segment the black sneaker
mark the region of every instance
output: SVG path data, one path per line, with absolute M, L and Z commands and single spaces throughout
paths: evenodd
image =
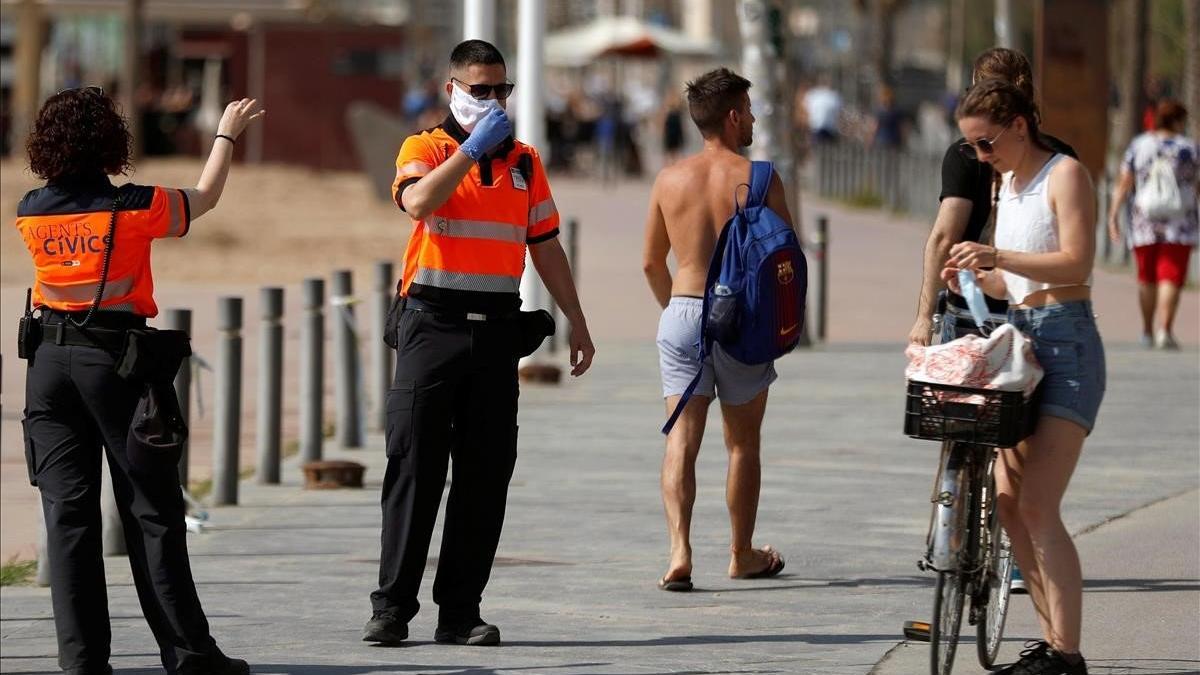
M 1069 663 L 1063 655 L 1048 647 L 1041 656 L 1024 665 L 1014 669 L 1013 675 L 1087 675 L 1086 663 L 1082 657 L 1077 655 L 1079 660 L 1075 663 Z
M 380 643 L 386 645 L 396 645 L 408 638 L 408 628 L 407 624 L 396 619 L 393 613 L 388 610 L 375 610 L 364 628 L 363 641 Z
M 1017 661 L 994 672 L 993 675 L 1024 675 L 1025 670 L 1018 670 L 1023 668 L 1034 661 L 1043 657 L 1049 648 L 1049 644 L 1042 640 L 1027 640 L 1021 653 Z
M 494 646 L 500 644 L 500 632 L 497 626 L 486 623 L 480 618 L 473 622 L 469 622 L 457 627 L 449 627 L 439 626 L 434 633 L 434 640 L 439 643 L 478 646 Z
M 249 675 L 250 671 L 249 664 L 245 660 L 229 658 L 221 655 L 211 659 L 215 662 L 202 666 L 194 667 L 190 666 L 178 669 L 177 674 L 182 675 Z

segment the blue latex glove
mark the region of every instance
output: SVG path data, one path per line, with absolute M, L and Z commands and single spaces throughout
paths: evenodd
M 470 135 L 460 146 L 460 150 L 474 161 L 478 161 L 488 152 L 497 146 L 513 133 L 512 125 L 504 110 L 498 107 L 490 112 L 478 122 Z

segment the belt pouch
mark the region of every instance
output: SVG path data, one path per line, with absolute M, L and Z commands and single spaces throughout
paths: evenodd
M 406 304 L 405 298 L 398 293 L 396 293 L 392 300 L 385 318 L 385 324 L 383 336 L 383 340 L 388 347 L 392 349 L 398 349 L 398 332 L 400 320 Z
M 517 355 L 523 357 L 533 353 L 546 338 L 554 334 L 556 329 L 554 318 L 547 310 L 542 309 L 533 311 L 523 311 L 518 313 L 518 325 L 520 336 L 520 348 Z
M 124 349 L 115 367 L 118 375 L 142 387 L 127 436 L 126 450 L 131 466 L 142 471 L 152 471 L 174 466 L 178 462 L 188 435 L 188 429 L 181 412 L 177 396 L 172 382 L 182 363 L 191 353 L 189 337 L 185 331 L 146 329 L 127 330 Z

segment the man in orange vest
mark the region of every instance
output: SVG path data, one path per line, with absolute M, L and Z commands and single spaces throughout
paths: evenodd
M 504 103 L 512 91 L 502 54 L 490 43 L 473 39 L 459 44 L 450 55 L 450 76 L 446 86 L 452 113 L 438 126 L 406 138 L 399 153 L 392 197 L 415 225 L 406 250 L 400 293 L 402 311 L 391 335 L 398 349 L 395 379 L 387 399 L 387 465 L 382 494 L 383 523 L 379 586 L 371 595 L 373 613 L 364 630 L 364 641 L 396 645 L 408 637 L 408 623 L 419 609 L 417 597 L 450 458 L 453 472 L 433 597 L 439 608 L 436 642 L 491 646 L 500 642 L 499 628 L 482 620 L 479 607 L 501 533 L 508 485 L 515 464 L 517 440 L 518 357 L 542 340 L 521 317 L 519 289 L 527 248 L 539 275 L 570 323 L 570 359 L 574 377 L 585 373 L 595 354 L 566 257 L 557 239 L 559 217 L 537 150 L 513 139 Z

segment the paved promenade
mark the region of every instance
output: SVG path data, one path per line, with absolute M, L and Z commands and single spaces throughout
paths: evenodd
M 725 459 L 715 412 L 701 457 L 694 539 L 697 593 L 668 595 L 653 587 L 665 564 L 666 539 L 657 484 L 661 445 L 655 352 L 646 341 L 612 340 L 600 354 L 594 373 L 558 388 L 525 387 L 522 394 L 521 447 L 498 564 L 484 601 L 484 617 L 501 626 L 505 644 L 496 650 L 432 644 L 435 613 L 426 583 L 408 647 L 374 648 L 359 641 L 377 568 L 382 442 L 375 436 L 366 450 L 329 453 L 367 463 L 367 489 L 303 492 L 295 464 L 285 467 L 286 486 L 263 487 L 242 483 L 242 505 L 212 510 L 213 529 L 190 538 L 195 574 L 217 640 L 229 653 L 250 659 L 256 673 L 367 675 L 387 673 L 477 674 L 828 673 L 924 673 L 924 646 L 900 646 L 903 620 L 927 617 L 932 599 L 931 577 L 917 570 L 928 513 L 928 492 L 936 460 L 936 444 L 901 437 L 903 359 L 897 344 L 832 346 L 786 357 L 768 407 L 758 542 L 782 549 L 788 564 L 782 577 L 761 582 L 726 579 L 728 528 L 723 495 Z M 1110 390 L 1064 507 L 1069 528 L 1078 534 L 1088 576 L 1086 653 L 1100 674 L 1175 675 L 1200 670 L 1197 630 L 1200 572 L 1197 568 L 1200 376 L 1195 350 L 1167 355 L 1113 344 L 1108 353 Z M 56 672 L 48 589 L 7 587 L 0 591 L 0 672 Z M 156 672 L 153 643 L 139 612 L 125 561 L 111 558 L 109 565 L 115 667 L 123 674 Z M 1008 659 L 1032 633 L 1027 599 L 1016 598 Z

